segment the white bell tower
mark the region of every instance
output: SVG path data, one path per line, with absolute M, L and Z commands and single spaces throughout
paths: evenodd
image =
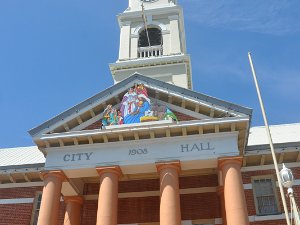
M 120 28 L 120 40 L 119 59 L 114 63 L 110 64 L 110 68 L 115 84 L 137 72 L 143 75 L 166 82 L 174 84 L 181 87 L 192 89 L 192 81 L 190 56 L 186 54 L 186 46 L 183 11 L 181 7 L 177 5 L 177 0 L 129 0 L 129 6 L 124 12 L 118 15 L 118 20 Z

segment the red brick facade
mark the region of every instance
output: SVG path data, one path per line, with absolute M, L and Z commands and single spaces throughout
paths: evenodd
M 159 179 L 148 179 L 144 180 L 119 181 L 119 193 L 125 194 L 134 192 L 145 193 L 145 197 L 125 197 L 119 198 L 118 209 L 118 224 L 125 224 L 144 223 L 159 222 L 159 216 L 160 196 L 146 196 L 148 192 L 159 191 Z M 189 193 L 180 195 L 180 201 L 182 220 L 190 220 L 209 219 L 222 218 L 221 214 L 219 198 L 216 192 L 207 192 L 205 193 Z M 0 225 L 30 225 L 33 204 L 4 204 L 0 206 Z M 208 175 L 180 177 L 179 181 L 181 190 L 197 188 L 210 187 L 214 188 L 218 186 L 218 177 L 216 174 Z M 42 191 L 42 187 L 26 187 L 22 188 L 12 188 L 0 189 L 0 199 L 34 198 L 37 191 Z M 91 225 L 96 224 L 97 208 L 97 199 L 85 201 L 82 210 L 82 225 Z M 251 184 L 251 177 L 263 175 L 274 175 L 274 170 L 264 170 L 260 171 L 242 172 L 243 184 Z M 249 216 L 257 216 L 254 200 L 253 189 L 246 189 L 245 194 Z M 88 196 L 97 195 L 99 190 L 99 184 L 93 183 L 85 184 L 83 195 Z M 251 222 L 250 225 L 281 225 L 286 224 L 284 220 L 280 220 Z M 60 220 L 59 225 L 63 224 L 65 206 L 62 202 L 60 212 Z M 300 168 L 292 168 L 296 180 L 300 178 Z M 300 187 L 296 186 L 294 189 L 296 197 L 300 195 Z M 278 192 L 279 200 L 280 202 L 280 197 Z

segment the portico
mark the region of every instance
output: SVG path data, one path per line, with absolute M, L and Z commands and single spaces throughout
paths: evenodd
M 223 224 L 230 224 L 235 225 L 240 224 L 245 225 L 249 224 L 248 220 L 247 211 L 243 189 L 240 172 L 240 167 L 241 157 L 235 157 L 218 159 L 219 166 L 219 170 L 222 174 L 223 178 L 223 183 L 219 188 L 224 188 L 224 194 L 225 204 L 220 203 L 219 207 L 225 206 L 227 220 L 223 217 Z M 170 224 L 178 225 L 182 223 L 181 216 L 181 212 L 179 178 L 181 171 L 181 166 L 180 161 L 156 162 L 157 174 L 160 178 L 160 224 Z M 98 200 L 97 225 L 118 225 L 118 193 L 119 179 L 123 176 L 121 167 L 117 166 L 97 167 L 96 169 L 99 175 L 100 182 Z M 61 187 L 61 175 L 64 172 L 53 171 L 49 171 L 45 181 L 45 189 L 43 195 L 42 205 L 40 212 L 39 224 L 58 224 L 57 213 L 59 210 L 57 198 L 51 201 L 47 196 L 60 196 L 62 190 L 58 189 Z M 66 205 L 66 210 L 64 224 L 73 225 L 81 224 L 83 197 L 79 196 L 63 197 Z M 54 177 L 57 182 L 55 188 L 47 190 L 50 177 Z M 48 211 L 52 208 L 55 210 Z M 42 215 L 49 215 L 46 217 Z
M 200 199 L 206 195 L 214 195 L 216 206 L 212 209 L 219 212 L 212 219 L 223 218 L 223 224 L 240 225 L 248 225 L 248 220 L 240 172 L 240 168 L 242 161 L 241 153 L 248 124 L 247 116 L 242 117 L 205 120 L 194 120 L 174 123 L 168 120 L 157 122 L 149 122 L 133 125 L 123 125 L 107 127 L 107 129 L 85 130 L 69 132 L 44 134 L 37 140 L 46 155 L 45 174 L 45 188 L 43 196 L 39 225 L 48 223 L 55 224 L 53 220 L 57 220 L 59 197 L 49 201 L 48 196 L 63 196 L 66 205 L 65 224 L 86 224 L 78 222 L 85 213 L 84 204 L 89 201 L 97 200 L 96 225 L 114 225 L 122 223 L 124 202 L 126 198 L 129 202 L 142 197 L 151 208 L 150 198 L 158 199 L 160 203 L 155 210 L 158 215 L 158 220 L 144 222 L 179 225 L 188 218 L 195 219 L 206 219 L 199 208 L 198 218 L 194 216 L 181 215 L 188 196 L 197 195 Z M 213 176 L 216 181 L 217 187 L 198 187 L 197 183 L 190 187 L 180 187 L 180 179 L 190 179 L 201 174 L 205 175 L 202 182 L 205 182 L 205 176 Z M 124 181 L 130 186 L 130 182 L 148 182 L 150 178 L 160 185 L 152 191 L 144 191 L 140 193 L 138 189 L 133 189 L 130 193 L 124 192 Z M 89 186 L 99 184 L 97 192 L 89 193 Z M 131 134 L 134 140 L 125 141 Z M 119 189 L 120 181 L 123 186 L 121 193 Z M 238 193 L 235 197 L 233 202 L 232 193 Z M 85 139 L 94 141 L 86 144 Z M 102 142 L 96 143 L 96 140 L 104 140 Z M 132 224 L 136 221 L 128 219 Z M 55 208 L 50 213 L 49 208 Z M 48 189 L 51 181 L 52 188 Z M 72 145 L 68 140 L 73 140 Z M 55 144 L 56 140 L 59 146 Z M 221 192 L 217 190 L 225 190 Z

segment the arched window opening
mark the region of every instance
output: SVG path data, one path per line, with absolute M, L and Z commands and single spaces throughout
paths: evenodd
M 148 33 L 147 35 L 146 29 L 142 30 L 139 34 L 138 49 L 138 57 L 140 58 L 153 57 L 161 56 L 163 54 L 162 50 L 163 48 L 162 47 L 163 43 L 162 34 L 161 30 L 157 28 L 149 28 L 147 29 Z

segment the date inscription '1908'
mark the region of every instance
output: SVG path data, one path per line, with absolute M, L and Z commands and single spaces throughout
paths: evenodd
M 211 146 L 211 143 L 209 142 L 207 142 L 205 143 L 186 144 L 182 144 L 181 147 L 181 152 L 187 152 L 200 151 L 211 150 L 215 150 L 215 148 Z
M 129 151 L 129 155 L 133 156 L 134 155 L 141 155 L 148 154 L 148 152 L 147 148 L 143 148 L 139 149 L 130 149 Z

